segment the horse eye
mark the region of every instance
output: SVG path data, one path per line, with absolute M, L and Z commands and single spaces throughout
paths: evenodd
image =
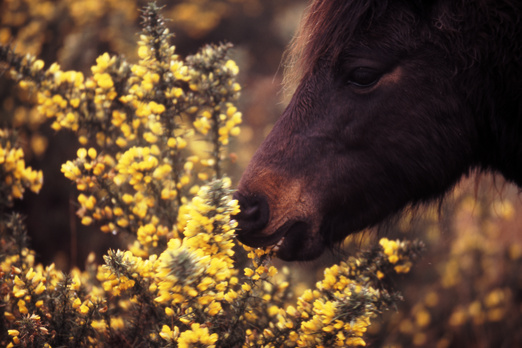
M 369 87 L 375 84 L 379 80 L 382 75 L 380 71 L 370 68 L 360 67 L 351 71 L 348 77 L 348 83 L 354 85 L 358 87 Z

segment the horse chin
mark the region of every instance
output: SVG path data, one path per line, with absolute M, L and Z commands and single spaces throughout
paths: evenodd
M 237 238 L 240 242 L 251 247 L 262 248 L 273 247 L 276 256 L 285 261 L 305 261 L 312 260 L 320 256 L 323 252 L 325 247 L 321 241 L 314 235 L 311 226 L 306 222 L 298 220 L 289 220 L 281 226 L 273 233 L 267 236 L 262 236 L 251 234 L 244 234 L 238 233 Z
M 295 221 L 290 223 L 284 236 L 276 245 L 276 256 L 285 261 L 306 261 L 318 258 L 324 251 L 325 247 L 320 238 L 314 232 L 309 224 L 303 221 Z

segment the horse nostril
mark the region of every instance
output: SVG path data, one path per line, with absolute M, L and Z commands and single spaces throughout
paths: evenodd
M 265 197 L 255 195 L 249 196 L 245 196 L 236 191 L 233 198 L 237 199 L 241 210 L 239 214 L 234 217 L 238 223 L 239 233 L 254 233 L 262 230 L 268 224 L 269 216 L 269 208 L 268 203 Z
M 245 218 L 245 219 L 253 221 L 259 220 L 258 219 L 260 215 L 260 207 L 258 205 L 247 207 L 245 207 L 243 214 Z

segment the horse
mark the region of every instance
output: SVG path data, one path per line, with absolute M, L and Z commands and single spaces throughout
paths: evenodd
M 284 260 L 311 260 L 337 244 L 348 235 L 379 224 L 409 207 L 439 199 L 463 177 L 474 171 L 500 173 L 510 182 L 522 186 L 522 0 L 316 0 L 311 2 L 287 54 L 286 86 L 295 86 L 291 100 L 267 137 L 257 150 L 243 173 L 234 196 L 242 211 L 235 217 L 238 223 L 237 239 L 253 247 L 278 246 L 277 256 Z

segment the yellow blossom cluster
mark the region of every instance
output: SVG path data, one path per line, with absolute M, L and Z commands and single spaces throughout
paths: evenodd
M 126 21 L 134 22 L 139 13 L 136 2 L 129 2 L 123 3 L 113 0 L 22 0 L 2 2 L 0 6 L 0 45 L 8 45 L 14 42 L 13 49 L 21 53 L 44 57 L 55 57 L 66 66 L 85 66 L 87 62 L 85 58 L 85 39 L 91 43 L 102 42 L 113 51 L 125 52 L 128 56 L 134 39 L 133 33 L 121 29 L 128 28 Z M 46 119 L 29 101 L 30 97 L 26 92 L 17 88 L 13 88 L 7 91 L 3 91 L 2 100 L 6 112 L 2 116 L 6 122 L 5 116 L 12 119 L 12 123 L 19 133 L 20 138 L 27 141 L 30 146 L 25 149 L 28 156 L 32 154 L 41 156 L 45 153 L 48 143 L 48 134 L 42 126 Z M 43 67 L 41 59 L 38 64 Z
M 23 321 L 24 331 L 32 331 L 40 335 L 48 335 L 49 333 L 46 327 L 41 325 L 41 316 L 34 314 L 25 317 Z M 22 335 L 19 330 L 13 329 L 8 331 L 8 335 L 12 337 L 12 341 L 5 347 L 10 348 L 17 346 L 24 346 L 29 342 L 23 337 L 18 337 Z M 42 347 L 47 348 L 52 348 L 48 343 L 42 343 L 37 340 L 37 342 L 30 342 L 32 343 L 41 344 Z
M 386 238 L 382 238 L 379 243 L 384 250 L 384 252 L 387 256 L 390 263 L 396 265 L 394 268 L 397 273 L 408 273 L 412 265 L 411 261 L 403 259 L 400 252 L 402 248 L 403 249 L 407 248 L 406 242 L 402 242 L 398 240 L 394 241 Z
M 183 60 L 174 53 L 175 49 L 170 43 L 171 35 L 157 12 L 159 8 L 152 3 L 143 13 L 143 31 L 138 42 L 139 64 L 130 64 L 122 57 L 102 54 L 91 69 L 92 76 L 86 77 L 79 71 L 63 71 L 55 62 L 46 70 L 42 61 L 30 56 L 20 57 L 4 46 L 0 51 L 0 57 L 12 67 L 11 74 L 23 89 L 37 92 L 38 112 L 53 120 L 52 129 L 69 129 L 77 133 L 80 144 L 96 143 L 97 147 L 79 148 L 76 160 L 67 161 L 62 167 L 63 174 L 75 183 L 78 190 L 78 213 L 84 225 L 100 224 L 102 232 L 115 233 L 124 232 L 138 237 L 140 243 L 133 246 L 133 251 L 142 256 L 156 254 L 166 247 L 168 238 L 179 236 L 183 226 L 184 203 L 188 202 L 187 197 L 197 192 L 202 181 L 221 176 L 222 161 L 225 157 L 224 146 L 228 144 L 230 135 L 238 135 L 241 114 L 234 105 L 241 89 L 235 80 L 238 73 L 237 65 L 227 57 L 231 45 L 207 46 L 198 53 Z M 200 114 L 212 115 L 205 119 L 210 130 L 200 133 L 209 141 L 195 154 L 187 146 L 187 140 L 201 129 L 193 118 L 201 119 Z
M 8 322 L 10 345 L 26 344 L 30 338 L 40 344 L 74 346 L 89 344 L 111 344 L 139 332 L 140 341 L 147 345 L 210 346 L 276 347 L 281 346 L 356 346 L 365 344 L 362 335 L 370 324 L 370 319 L 386 307 L 391 299 L 384 290 L 377 290 L 367 282 L 377 278 L 375 270 L 393 267 L 384 253 L 379 251 L 373 253 L 373 258 L 360 259 L 354 258 L 325 270 L 325 277 L 314 290 L 307 290 L 298 300 L 296 307 L 285 305 L 290 290 L 288 281 L 276 279 L 277 269 L 269 264 L 273 250 L 246 248 L 249 260 L 240 273 L 234 261 L 234 231 L 236 223 L 230 217 L 238 211 L 237 202 L 231 199 L 230 180 L 226 178 L 202 187 L 187 207 L 184 239 L 170 238 L 166 249 L 158 255 L 140 256 L 131 251 L 109 251 L 104 258 L 106 264 L 96 267 L 88 266 L 84 273 L 74 269 L 69 276 L 56 272 L 53 267 L 34 266 L 34 259 L 20 263 L 19 252 L 14 248 L 11 267 L 3 261 L 2 268 L 13 300 L 5 299 L 5 317 Z M 400 253 L 411 252 L 416 248 L 406 245 Z M 83 200 L 86 207 L 92 203 L 88 197 Z
M 312 346 L 317 345 L 328 346 L 332 345 L 341 347 L 348 346 L 364 346 L 365 342 L 362 337 L 370 324 L 370 318 L 375 315 L 372 311 L 371 302 L 377 302 L 380 295 L 378 291 L 370 287 L 364 288 L 359 284 L 354 284 L 344 287 L 343 291 L 337 290 L 334 294 L 333 299 L 329 299 L 318 291 L 307 290 L 304 295 L 299 298 L 297 310 L 292 307 L 287 307 L 287 314 L 292 315 L 300 314 L 302 322 L 299 329 L 294 336 L 298 346 Z M 350 304 L 346 301 L 354 301 L 353 297 L 360 301 L 359 304 L 364 304 L 368 307 L 367 312 L 360 316 L 354 316 L 349 310 Z M 343 317 L 350 317 L 350 320 L 345 322 Z M 319 287 L 323 285 L 320 282 Z
M 193 93 L 192 103 L 199 106 L 190 110 L 196 115 L 193 125 L 198 132 L 209 137 L 214 146 L 212 153 L 214 171 L 219 175 L 220 162 L 224 159 L 222 148 L 229 143 L 230 136 L 237 136 L 239 132 L 239 125 L 242 119 L 242 115 L 230 101 L 236 99 L 241 89 L 235 78 L 239 71 L 235 62 L 226 57 L 229 44 L 216 49 L 211 46 L 205 47 L 196 54 L 187 58 L 188 64 L 194 67 L 189 84 L 189 88 Z M 215 104 L 210 106 L 205 102 L 208 95 L 213 95 Z
M 166 305 L 165 311 L 173 313 L 175 309 L 180 310 L 185 314 L 180 317 L 180 321 L 185 324 L 195 321 L 201 322 L 204 317 L 214 317 L 223 315 L 223 306 L 228 306 L 229 302 L 238 296 L 234 290 L 238 283 L 233 261 L 234 231 L 235 223 L 231 222 L 230 214 L 237 213 L 237 202 L 230 199 L 230 179 L 215 182 L 210 186 L 204 186 L 192 200 L 188 214 L 191 218 L 187 224 L 184 231 L 185 238 L 181 241 L 177 239 L 171 239 L 166 250 L 159 257 L 158 279 L 158 296 L 155 301 Z M 180 328 L 176 326 L 172 329 L 179 332 Z M 185 337 L 183 331 L 179 338 Z
M 2 291 L 3 295 L 2 302 L 2 322 L 10 328 L 7 332 L 11 339 L 10 343 L 3 339 L 7 347 L 22 346 L 33 344 L 40 346 L 49 346 L 45 339 L 50 334 L 49 325 L 45 322 L 47 318 L 41 319 L 41 315 L 49 310 L 55 304 L 49 301 L 48 293 L 56 291 L 64 279 L 63 274 L 55 269 L 53 265 L 45 267 L 34 262 L 34 253 L 26 248 L 20 248 L 16 241 L 20 242 L 25 238 L 20 223 L 19 217 L 13 216 L 6 225 L 2 222 L 2 228 L 10 230 L 13 234 L 14 240 L 3 239 L 2 252 L 6 257 L 1 264 L 0 275 L 2 279 Z
M 521 208 L 518 188 L 507 184 L 499 184 L 500 179 L 487 176 L 480 176 L 480 186 L 476 177 L 465 181 L 454 191 L 453 197 L 438 208 L 433 208 L 415 217 L 409 217 L 401 223 L 403 232 L 414 233 L 427 242 L 427 263 L 416 265 L 411 281 L 403 283 L 404 292 L 417 294 L 415 299 L 410 298 L 398 304 L 398 310 L 374 335 L 380 338 L 378 346 L 411 347 L 435 346 L 440 347 L 467 346 L 519 346 L 522 341 L 516 334 L 522 322 L 522 313 L 517 295 L 521 288 L 518 274 L 522 263 L 522 249 L 518 231 L 520 221 L 517 216 Z M 382 247 L 387 250 L 388 257 L 393 256 L 400 243 L 388 241 Z M 502 188 L 501 193 L 490 188 L 493 183 Z M 410 231 L 412 225 L 419 230 Z M 398 260 L 395 265 L 403 263 Z
M 449 317 L 449 324 L 453 327 L 461 327 L 467 324 L 481 326 L 490 323 L 494 324 L 504 320 L 513 301 L 513 289 L 510 283 L 499 283 L 499 264 L 505 257 L 510 264 L 503 272 L 508 272 L 511 267 L 518 269 L 517 264 L 521 261 L 520 252 L 520 244 L 512 243 L 504 244 L 504 242 L 491 243 L 489 239 L 497 239 L 501 234 L 501 225 L 514 220 L 514 207 L 512 201 L 506 199 L 502 200 L 498 199 L 490 202 L 490 210 L 482 207 L 487 205 L 469 196 L 463 199 L 457 212 L 463 220 L 477 214 L 482 221 L 473 222 L 468 225 L 462 225 L 461 233 L 453 239 L 449 252 L 450 257 L 445 262 L 441 262 L 441 284 L 443 291 L 453 291 L 461 286 L 461 278 L 471 278 L 474 284 L 469 285 L 476 292 L 481 295 L 470 299 L 466 299 L 455 307 Z
M 393 272 L 394 264 L 390 263 L 387 255 L 378 247 L 372 252 L 364 254 L 357 258 L 352 256 L 346 261 L 328 268 L 324 272 L 324 279 L 316 284 L 316 288 L 306 290 L 297 300 L 297 306 L 269 306 L 264 316 L 272 318 L 261 333 L 250 332 L 249 338 L 255 346 L 278 347 L 282 345 L 298 347 L 364 346 L 366 343 L 363 336 L 371 324 L 370 320 L 397 300 L 397 296 L 377 287 L 379 277 L 378 273 L 385 274 Z M 411 260 L 418 254 L 423 247 L 420 242 L 402 242 L 402 247 L 397 253 L 401 258 Z M 256 277 L 257 271 L 247 268 L 244 273 L 249 277 Z M 272 277 L 275 272 L 269 271 Z
M 20 44 L 20 51 L 35 54 L 39 53 L 45 41 L 45 34 L 48 29 L 47 24 L 57 19 L 59 13 L 53 7 L 51 1 L 44 1 L 24 0 L 22 1 L 10 2 L 3 4 L 0 19 L 2 26 L 0 30 L 0 43 L 6 44 L 15 37 Z
M 36 193 L 41 189 L 43 182 L 42 172 L 33 170 L 30 166 L 26 168 L 23 149 L 17 146 L 16 142 L 16 138 L 11 135 L 8 131 L 0 129 L 0 196 L 0 205 L 6 207 L 11 205 L 14 199 L 21 199 L 26 188 Z
M 233 245 L 234 233 L 237 223 L 230 218 L 231 215 L 235 215 L 239 213 L 239 207 L 236 200 L 228 200 L 227 195 L 230 191 L 231 182 L 229 178 L 225 178 L 221 181 L 216 181 L 210 186 L 203 186 L 188 206 L 188 215 L 192 218 L 187 223 L 183 233 L 187 246 L 199 251 L 203 254 L 213 254 L 218 255 L 225 259 L 231 259 L 234 253 L 232 249 Z M 207 234 L 201 234 L 201 230 L 207 232 Z
M 19 0 L 0 3 L 0 45 L 7 45 L 16 42 L 15 48 L 17 52 L 28 53 L 45 57 L 57 56 L 63 66 L 85 66 L 90 58 L 90 54 L 85 55 L 85 40 L 93 45 L 100 44 L 112 52 L 121 52 L 128 57 L 135 58 L 139 56 L 134 46 L 134 31 L 128 27 L 133 27 L 139 14 L 138 8 L 140 4 L 136 1 L 127 1 L 123 3 L 113 0 L 61 0 L 55 1 Z M 184 26 L 186 20 L 209 29 L 215 28 L 216 22 L 210 19 L 232 14 L 234 10 L 258 15 L 262 7 L 259 0 L 246 1 L 224 0 L 217 3 L 209 2 L 198 4 L 186 0 L 178 4 L 167 4 L 168 12 L 174 17 L 172 21 L 179 30 L 186 30 L 191 36 L 194 26 Z M 20 129 L 21 136 L 29 142 L 34 153 L 41 156 L 45 151 L 48 143 L 47 135 L 38 129 L 45 121 L 45 116 L 24 103 L 28 100 L 26 93 L 13 88 L 4 105 L 13 105 L 9 109 L 14 122 Z M 73 111 L 68 116 L 69 120 L 64 119 L 63 126 L 56 122 L 55 127 L 73 126 L 70 122 Z M 204 15 L 206 19 L 202 20 L 198 15 Z M 195 9 L 204 10 L 191 12 Z M 147 51 L 144 47 L 141 52 Z
M 181 333 L 177 341 L 178 347 L 183 348 L 188 348 L 201 345 L 205 347 L 212 348 L 216 347 L 215 343 L 217 342 L 218 337 L 217 333 L 209 334 L 208 328 L 204 327 L 203 329 L 199 324 L 195 323 L 191 325 L 190 330 L 185 331 Z
M 110 250 L 104 257 L 105 265 L 101 266 L 97 275 L 97 279 L 102 282 L 103 288 L 106 292 L 110 293 L 114 296 L 118 296 L 123 292 L 135 286 L 137 281 L 143 282 L 153 277 L 156 264 L 157 255 L 154 255 L 145 260 L 139 257 L 134 256 L 133 252 L 127 251 L 123 252 L 119 250 L 116 251 Z
M 53 32 L 53 25 L 66 19 L 75 23 L 72 31 L 64 31 L 63 35 L 73 35 L 96 25 L 107 25 L 103 20 L 109 13 L 114 17 L 123 16 L 128 20 L 132 20 L 137 16 L 136 3 L 130 2 L 124 6 L 118 2 L 113 0 L 102 1 L 98 0 L 65 0 L 58 3 L 51 1 L 20 0 L 2 3 L 0 19 L 2 26 L 0 30 L 0 44 L 6 44 L 11 40 L 15 40 L 19 45 L 20 52 L 27 52 L 33 54 L 39 54 L 47 39 L 49 34 Z M 113 32 L 115 28 L 109 26 L 107 35 L 113 39 L 115 45 L 121 44 Z M 113 27 L 115 23 L 111 23 Z

